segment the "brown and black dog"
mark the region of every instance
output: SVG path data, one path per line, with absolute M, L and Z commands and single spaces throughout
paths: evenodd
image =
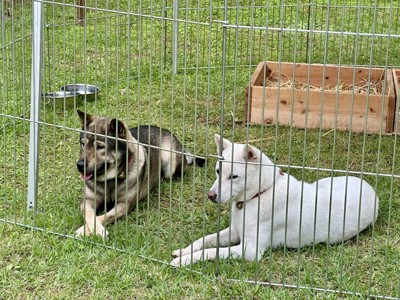
M 179 141 L 170 131 L 155 126 L 145 125 L 130 129 L 121 121 L 105 117 L 93 116 L 78 110 L 78 114 L 82 123 L 82 131 L 80 135 L 80 145 L 81 155 L 77 163 L 78 170 L 85 183 L 83 198 L 80 208 L 86 224 L 76 231 L 76 235 L 84 235 L 97 234 L 105 238 L 109 235 L 104 226 L 109 224 L 124 216 L 135 207 L 138 202 L 146 197 L 150 190 L 158 183 L 161 178 L 169 178 L 181 175 L 189 165 L 195 164 L 202 167 L 206 159 L 199 157 L 195 157 L 190 153 L 185 151 Z M 97 209 L 106 203 L 110 203 L 113 208 L 98 216 L 96 214 Z

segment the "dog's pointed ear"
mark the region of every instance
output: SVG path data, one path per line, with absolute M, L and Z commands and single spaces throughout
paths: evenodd
M 109 132 L 113 134 L 114 136 L 122 138 L 126 138 L 126 131 L 125 126 L 123 122 L 116 119 L 112 119 L 109 126 Z
M 79 116 L 81 121 L 82 129 L 85 129 L 85 125 L 86 127 L 94 120 L 94 116 L 91 115 L 84 112 L 80 110 L 77 110 L 77 112 Z
M 259 151 L 255 148 L 250 145 L 247 145 L 247 148 L 245 145 L 243 152 L 244 150 L 243 156 L 246 161 L 258 161 L 258 155 Z
M 222 152 L 225 149 L 231 145 L 231 142 L 228 140 L 224 138 L 222 140 L 222 149 L 220 149 L 221 143 L 221 136 L 217 134 L 215 134 L 214 137 L 215 143 L 217 147 L 218 154 Z

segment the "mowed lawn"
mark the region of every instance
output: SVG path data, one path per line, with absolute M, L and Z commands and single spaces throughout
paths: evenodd
M 305 5 L 297 1 L 255 2 L 251 5 L 229 1 L 225 15 L 223 1 L 187 1 L 179 5 L 177 74 L 173 74 L 173 38 L 172 3 L 113 1 L 86 1 L 87 9 L 86 26 L 75 26 L 76 9 L 68 5 L 45 3 L 42 88 L 44 92 L 56 91 L 66 83 L 83 82 L 98 85 L 101 90 L 99 98 L 91 102 L 78 102 L 74 107 L 63 110 L 43 102 L 41 107 L 40 153 L 37 212 L 27 210 L 29 135 L 31 61 L 31 5 L 25 1 L 5 5 L 7 13 L 1 21 L 0 149 L 0 299 L 62 299 L 67 298 L 114 299 L 209 299 L 288 299 L 329 298 L 362 299 L 372 295 L 400 297 L 400 228 L 397 136 L 385 136 L 271 125 L 267 126 L 245 124 L 246 87 L 257 64 L 265 60 L 387 67 L 400 67 L 400 7 L 390 1 L 347 1 L 345 7 L 341 1 L 319 1 Z M 327 176 L 366 172 L 363 176 L 377 191 L 380 201 L 379 217 L 375 225 L 352 240 L 339 245 L 316 245 L 299 249 L 278 249 L 267 252 L 259 263 L 236 260 L 200 263 L 188 269 L 176 269 L 169 266 L 172 251 L 229 224 L 229 205 L 218 207 L 207 200 L 206 194 L 215 179 L 214 167 L 217 160 L 213 134 L 222 132 L 228 138 L 240 142 L 251 141 L 287 172 L 302 180 L 311 181 Z M 75 109 L 85 110 L 89 113 L 117 117 L 131 126 L 150 124 L 164 127 L 174 132 L 190 152 L 207 157 L 206 167 L 190 169 L 183 178 L 162 182 L 128 217 L 108 227 L 110 238 L 106 241 L 93 237 L 83 240 L 74 239 L 74 232 L 84 223 L 78 209 L 83 186 L 75 165 L 79 155 L 79 120 Z M 224 29 L 219 21 L 225 19 L 230 23 L 244 26 Z M 337 32 L 378 34 L 378 36 L 343 34 Z M 340 295 L 320 290 L 346 291 Z M 289 287 L 267 286 L 268 282 Z M 282 32 L 278 28 L 294 29 Z

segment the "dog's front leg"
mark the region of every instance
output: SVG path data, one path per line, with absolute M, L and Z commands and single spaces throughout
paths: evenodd
M 121 202 L 116 204 L 116 206 L 106 213 L 102 215 L 98 216 L 98 218 L 101 222 L 102 224 L 107 225 L 122 217 L 126 215 L 129 210 L 129 204 L 128 204 L 124 202 Z
M 222 247 L 218 249 L 219 259 L 234 258 L 232 259 L 244 258 L 249 261 L 261 260 L 262 256 L 265 249 L 261 248 L 258 248 L 256 244 L 251 242 L 252 241 L 244 242 L 243 241 L 239 244 L 234 246 L 228 247 Z M 205 249 L 185 255 L 180 256 L 171 261 L 170 265 L 175 266 L 185 266 L 196 263 L 200 261 L 212 260 L 216 259 L 217 253 L 217 248 L 212 248 L 208 249 Z
M 108 233 L 103 225 L 101 221 L 96 215 L 96 208 L 94 200 L 87 199 L 81 203 L 80 209 L 83 215 L 85 220 L 85 224 L 75 232 L 79 236 L 94 234 L 102 236 L 104 238 L 108 238 Z
M 204 237 L 200 238 L 187 247 L 182 249 L 177 249 L 171 254 L 175 257 L 183 256 L 199 251 L 199 250 L 214 247 L 218 244 L 221 246 L 227 246 L 230 244 L 236 244 L 240 242 L 240 238 L 237 232 L 232 228 L 229 227 L 219 232 L 219 241 L 217 238 L 217 233 L 211 234 Z
M 176 267 L 181 266 L 185 266 L 196 263 L 200 261 L 213 260 L 217 257 L 217 248 L 211 248 L 209 249 L 204 249 L 190 254 L 177 257 L 171 261 L 170 265 Z M 218 251 L 219 255 L 219 259 L 226 259 L 230 257 L 235 259 L 243 257 L 243 248 L 241 244 L 235 246 L 219 248 Z

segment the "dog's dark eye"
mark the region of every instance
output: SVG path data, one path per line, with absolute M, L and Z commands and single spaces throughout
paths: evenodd
M 97 144 L 96 150 L 97 149 L 99 151 L 105 149 L 105 146 L 100 144 Z
M 238 178 L 238 175 L 233 175 L 231 174 L 228 179 L 229 179 L 229 180 Z

